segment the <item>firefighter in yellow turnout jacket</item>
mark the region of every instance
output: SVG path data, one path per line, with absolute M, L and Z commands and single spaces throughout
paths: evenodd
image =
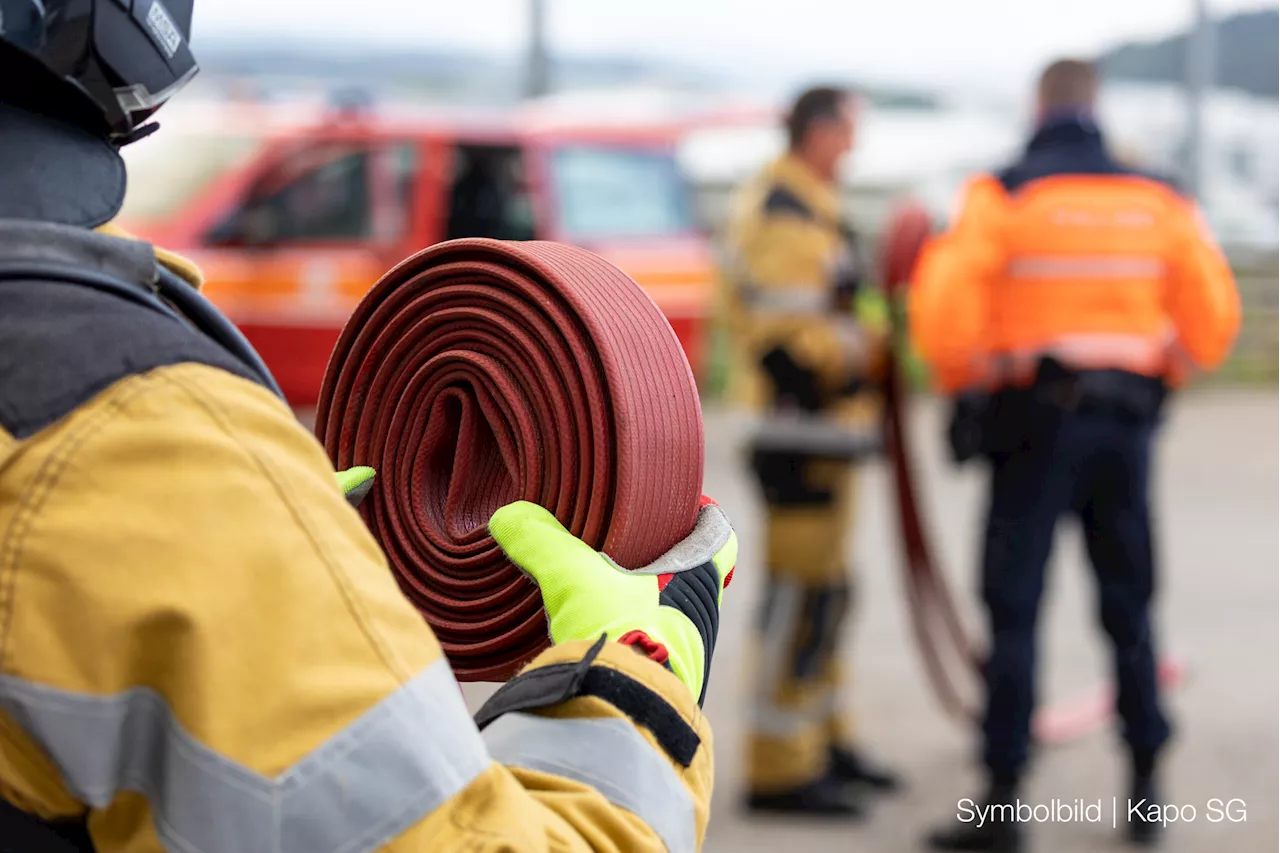
M 113 0 L 0 0 L 0 849 L 33 853 L 352 853 L 430 851 L 695 851 L 704 839 L 713 774 L 710 731 L 698 707 L 715 638 L 720 592 L 736 557 L 736 540 L 718 506 L 703 506 L 693 535 L 643 572 L 626 573 L 565 531 L 545 509 L 522 502 L 503 507 L 489 521 L 495 540 L 542 588 L 554 646 L 495 694 L 473 722 L 435 636 L 401 594 L 377 546 L 351 506 L 374 472 L 334 472 L 318 443 L 297 423 L 256 356 L 200 298 L 192 265 L 100 228 L 118 212 L 126 176 L 116 147 L 140 136 L 148 116 L 195 71 L 188 49 L 191 1 L 121 4 Z M 685 582 L 693 618 L 658 590 L 658 573 L 671 573 L 667 591 Z
M 894 789 L 896 780 L 854 749 L 850 721 L 840 704 L 841 668 L 836 649 L 851 597 L 846 535 L 852 521 L 855 492 L 854 464 L 866 446 L 847 427 L 875 423 L 859 390 L 876 366 L 882 345 L 856 324 L 852 304 L 860 282 L 859 260 L 851 231 L 841 222 L 836 184 L 837 165 L 853 143 L 853 98 L 838 89 L 816 88 L 798 97 L 787 122 L 791 148 L 740 193 L 731 222 L 724 275 L 727 317 L 736 357 L 733 370 L 734 396 L 760 415 L 748 451 L 766 503 L 765 556 L 768 574 L 760 623 L 759 665 L 753 668 L 751 731 L 748 744 L 748 806 L 751 810 L 856 815 L 863 811 L 859 787 Z

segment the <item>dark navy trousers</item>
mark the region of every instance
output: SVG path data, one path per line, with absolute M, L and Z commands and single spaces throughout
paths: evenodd
M 982 593 L 988 614 L 992 645 L 985 670 L 987 702 L 983 724 L 985 762 L 995 776 L 1016 778 L 1027 762 L 1035 697 L 1036 625 L 1055 525 L 1062 515 L 1075 515 L 1082 524 L 1089 560 L 1097 577 L 1099 619 L 1113 646 L 1118 711 L 1126 740 L 1136 753 L 1154 753 L 1168 738 L 1171 730 L 1159 703 L 1154 645 L 1149 615 L 1155 580 L 1149 499 L 1150 470 L 1155 423 L 1121 419 L 1112 413 L 1056 412 L 1030 417 L 1018 427 L 1024 434 L 1013 450 L 992 455 L 990 498 L 983 546 Z

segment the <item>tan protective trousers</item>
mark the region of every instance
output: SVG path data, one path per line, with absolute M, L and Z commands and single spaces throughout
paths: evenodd
M 852 580 L 846 553 L 856 501 L 856 473 L 852 462 L 816 460 L 804 463 L 804 480 L 817 492 L 828 492 L 830 500 L 785 501 L 766 506 L 765 535 L 766 582 L 757 629 L 757 646 L 748 677 L 750 712 L 747 751 L 747 782 L 751 790 L 764 793 L 789 789 L 813 780 L 826 771 L 830 746 L 849 745 L 853 736 L 853 719 L 841 707 L 840 694 L 845 675 L 839 658 L 839 638 L 850 609 Z

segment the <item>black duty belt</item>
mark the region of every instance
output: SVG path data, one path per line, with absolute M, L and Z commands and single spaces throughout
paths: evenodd
M 1109 415 L 1124 420 L 1139 422 L 1150 422 L 1156 420 L 1162 409 L 1168 394 L 1167 386 L 1159 379 L 1120 370 L 1105 369 L 1101 370 L 1067 371 L 1042 370 L 1031 387 L 1022 392 L 1031 394 L 1037 402 L 1048 404 L 1064 412 Z
M 1022 445 L 1033 424 L 1055 424 L 1060 418 L 1076 415 L 1098 416 L 1136 425 L 1154 424 L 1158 419 L 1170 391 L 1160 379 L 1114 369 L 1077 371 L 1068 369 L 1053 360 L 1044 359 L 1032 384 L 1025 387 L 1006 387 L 991 394 L 977 393 L 962 394 L 954 400 L 947 436 L 953 462 L 960 463 L 985 455 L 1008 452 Z

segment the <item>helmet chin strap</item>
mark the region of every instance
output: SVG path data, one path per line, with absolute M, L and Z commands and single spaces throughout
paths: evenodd
M 127 134 L 112 137 L 111 141 L 117 148 L 121 148 L 145 138 L 151 135 L 160 128 L 160 123 L 153 121 L 135 128 Z

